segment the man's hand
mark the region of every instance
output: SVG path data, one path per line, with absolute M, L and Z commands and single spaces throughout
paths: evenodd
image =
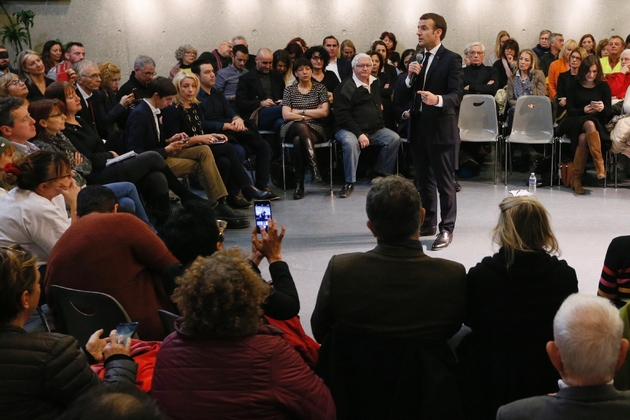
M 275 104 L 273 100 L 269 98 L 260 102 L 260 106 L 264 108 L 274 106 Z
M 165 151 L 168 153 L 178 151 L 187 147 L 188 146 L 187 142 L 183 140 L 178 140 L 180 141 L 174 141 L 170 143 L 165 147 Z
M 408 64 L 408 76 L 410 80 L 412 78 L 414 74 L 418 76 L 423 66 L 416 61 L 413 61 Z
M 132 92 L 131 94 L 125 95 L 122 97 L 121 98 L 120 102 L 119 102 L 122 106 L 127 107 L 132 104 L 135 99 L 135 96 Z
M 465 90 L 469 90 L 469 85 L 467 85 L 462 89 Z
M 252 244 L 261 254 L 266 257 L 270 265 L 274 262 L 282 260 L 281 249 L 282 251 L 282 241 L 285 234 L 285 226 L 282 225 L 280 234 L 278 231 L 278 225 L 277 221 L 273 219 L 269 219 L 268 231 L 261 230 L 261 240 L 258 239 L 258 235 L 256 227 L 252 232 Z
M 359 143 L 361 148 L 365 148 L 370 145 L 368 144 L 370 143 L 369 139 L 365 134 L 361 134 L 358 138 Z
M 106 345 L 109 341 L 109 337 L 102 339 L 100 337 L 103 332 L 102 328 L 91 335 L 87 342 L 85 347 L 87 351 L 91 354 L 94 359 L 98 362 L 102 361 L 104 357 L 103 355 L 103 351 Z
M 172 136 L 171 138 L 167 139 L 166 138 L 166 143 L 176 142 L 179 141 L 188 139 L 188 135 L 184 132 L 180 132 Z
M 428 91 L 418 91 L 417 94 L 421 95 L 422 101 L 424 103 L 428 105 L 433 106 L 437 105 L 439 101 L 438 96 L 437 96 L 432 93 Z
M 84 159 L 81 153 L 79 152 L 74 152 L 73 155 L 76 167 L 77 166 L 79 166 L 82 162 L 83 164 Z
M 487 82 L 487 85 L 490 85 L 494 84 L 494 80 L 491 80 Z
M 245 126 L 243 119 L 239 117 L 235 117 L 232 122 L 232 126 L 234 127 L 234 131 L 240 132 L 242 131 L 246 131 L 247 129 Z
M 105 346 L 103 350 L 103 356 L 106 361 L 110 356 L 117 354 L 121 354 L 125 355 L 130 356 L 131 338 L 127 339 L 127 343 L 123 345 L 123 336 L 121 335 L 117 337 L 117 330 L 111 330 L 108 343 Z

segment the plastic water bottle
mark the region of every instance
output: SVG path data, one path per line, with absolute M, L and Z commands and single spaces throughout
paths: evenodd
M 536 173 L 531 173 L 530 177 L 529 178 L 528 189 L 529 193 L 534 194 L 536 193 L 536 188 L 537 180 L 535 174 Z

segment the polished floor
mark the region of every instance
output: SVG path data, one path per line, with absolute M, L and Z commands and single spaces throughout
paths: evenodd
M 370 184 L 368 180 L 357 184 L 353 196 L 342 200 L 337 195 L 340 185 L 335 185 L 335 195 L 328 194 L 328 185 L 306 185 L 306 198 L 298 201 L 292 200 L 292 192 L 275 189 L 282 196 L 282 200 L 273 202 L 273 217 L 287 227 L 283 247 L 283 258 L 289 265 L 299 291 L 301 303 L 300 315 L 305 329 L 310 335 L 310 319 L 321 280 L 331 256 L 341 253 L 366 251 L 374 247 L 376 242 L 366 226 L 365 200 Z M 595 294 L 607 246 L 615 236 L 630 234 L 630 191 L 624 177 L 620 177 L 620 188 L 603 188 L 590 170 L 586 177 L 587 195 L 577 196 L 567 188 L 555 186 L 538 189 L 536 196 L 551 213 L 552 226 L 560 245 L 561 257 L 577 271 L 580 292 Z M 458 214 L 453 243 L 446 249 L 438 252 L 428 251 L 428 256 L 444 258 L 460 262 L 468 269 L 497 249 L 492 243 L 491 232 L 498 219 L 498 204 L 513 190 L 525 187 L 523 183 L 528 174 L 513 174 L 506 188 L 501 181 L 495 186 L 491 180 L 491 169 L 487 166 L 481 176 L 470 180 L 459 180 L 463 190 L 458 193 Z M 250 250 L 251 230 L 227 230 L 226 235 L 226 246 L 237 245 Z M 421 238 L 424 248 L 430 248 L 433 238 Z M 264 278 L 270 277 L 264 261 L 261 265 Z

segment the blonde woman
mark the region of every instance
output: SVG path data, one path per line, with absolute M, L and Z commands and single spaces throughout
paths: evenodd
M 17 56 L 18 68 L 18 74 L 25 82 L 29 92 L 26 98 L 31 101 L 44 98 L 45 90 L 55 80 L 46 77 L 45 66 L 39 54 L 31 50 L 24 50 Z
M 559 375 L 549 362 L 545 349 L 546 343 L 553 340 L 553 318 L 565 298 L 578 291 L 575 270 L 554 255 L 559 253 L 558 242 L 552 230 L 548 212 L 534 197 L 508 197 L 499 204 L 499 220 L 493 232 L 493 240 L 500 248 L 496 254 L 485 258 L 468 272 L 467 279 L 467 307 L 465 323 L 473 331 L 462 340 L 457 350 L 461 371 L 460 381 L 466 418 L 494 418 L 499 406 L 518 399 L 555 392 Z

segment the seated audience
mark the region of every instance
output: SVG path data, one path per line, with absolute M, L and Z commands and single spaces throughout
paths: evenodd
M 45 68 L 41 59 L 35 51 L 29 50 L 24 50 L 17 56 L 18 68 L 18 73 L 20 78 L 24 79 L 29 92 L 26 99 L 31 101 L 43 98 L 47 86 L 54 82 L 54 80 L 46 77 L 44 70 Z
M 0 365 L 0 404 L 3 418 L 16 420 L 55 419 L 78 397 L 91 389 L 98 388 L 101 381 L 88 364 L 88 359 L 93 363 L 105 360 L 105 383 L 121 382 L 134 387 L 138 365 L 129 357 L 131 340 L 125 346 L 118 340 L 114 329 L 106 339 L 99 339 L 104 330 L 96 331 L 81 350 L 74 337 L 44 332 L 27 333 L 24 329 L 25 323 L 36 310 L 41 291 L 35 257 L 29 252 L 17 247 L 0 249 L 0 347 L 3 355 Z
M 210 62 L 217 71 L 227 67 L 231 64 L 232 60 L 232 54 L 233 46 L 230 40 L 223 40 L 219 47 L 215 49 L 211 52 L 206 51 L 201 54 L 198 59 L 205 62 Z
M 498 89 L 506 88 L 508 81 L 508 79 L 512 77 L 518 66 L 517 57 L 518 57 L 519 49 L 518 43 L 514 39 L 509 39 L 504 42 L 498 59 L 491 65 L 497 70 L 499 78 L 498 79 Z
M 407 49 L 401 54 L 401 59 L 398 64 L 397 71 L 399 75 L 405 73 L 403 74 L 407 74 L 408 70 L 408 68 L 407 68 L 409 60 L 415 61 L 416 59 L 416 53 L 414 49 Z
M 512 39 L 511 38 L 508 32 L 504 30 L 500 30 L 496 37 L 494 49 L 491 51 L 486 60 L 486 65 L 491 66 L 499 59 L 501 58 L 501 53 L 504 45 L 507 40 Z
M 255 187 L 264 191 L 265 200 L 278 200 L 279 196 L 269 190 L 271 151 L 270 144 L 260 136 L 254 120 L 244 120 L 215 89 L 216 83 L 216 78 L 211 64 L 197 61 L 192 69 L 194 74 L 199 78 L 196 88 L 197 92 L 192 101 L 199 104 L 193 106 L 200 109 L 202 116 L 201 121 L 204 131 L 208 133 L 215 133 L 225 136 L 241 155 L 242 150 L 241 162 L 248 156 L 255 155 Z M 246 194 L 253 193 L 258 194 L 249 188 Z M 252 185 L 249 182 L 242 185 Z M 235 163 L 234 166 L 242 166 Z
M 579 46 L 583 48 L 587 53 L 589 55 L 596 55 L 597 53 L 597 44 L 592 34 L 586 34 L 581 37 L 581 38 L 579 42 Z
M 291 39 L 287 45 L 293 43 L 298 43 L 301 47 L 303 51 L 304 52 L 309 49 L 309 47 L 305 40 L 303 38 L 299 37 L 294 37 L 296 38 Z
M 291 60 L 289 54 L 285 50 L 281 49 L 277 50 L 273 53 L 273 62 L 272 69 L 276 72 L 281 75 L 283 79 L 286 87 L 296 82 L 295 76 L 293 74 L 291 70 Z
M 419 240 L 419 229 L 424 217 L 420 196 L 412 182 L 397 176 L 375 179 L 366 200 L 367 225 L 378 245 L 368 252 L 336 255 L 331 258 L 321 283 L 311 321 L 314 338 L 322 344 L 315 371 L 331 390 L 340 419 L 382 419 L 391 418 L 461 420 L 461 409 L 451 370 L 456 366 L 456 360 L 446 341 L 459 330 L 464 319 L 465 299 L 465 268 L 458 263 L 425 255 Z
M 567 91 L 572 88 L 574 82 L 577 80 L 579 68 L 582 62 L 588 55 L 583 47 L 578 47 L 570 54 L 569 61 L 569 70 L 563 73 L 560 73 L 558 77 L 556 99 L 555 97 L 556 105 L 556 121 L 559 121 L 566 116 L 566 101 Z
M 48 40 L 44 45 L 40 56 L 45 67 L 45 73 L 47 73 L 54 67 L 61 62 L 63 53 L 63 47 L 61 43 L 57 40 Z
M 179 47 L 175 52 L 175 57 L 177 61 L 174 67 L 170 70 L 169 75 L 169 79 L 172 80 L 175 76 L 175 75 L 181 71 L 186 71 L 190 72 L 190 68 L 192 64 L 197 58 L 197 50 L 189 44 L 184 44 Z
M 560 52 L 558 59 L 551 63 L 548 70 L 547 85 L 547 95 L 553 102 L 556 98 L 557 94 L 557 87 L 559 74 L 568 71 L 570 63 L 569 62 L 571 54 L 578 46 L 577 42 L 572 39 L 568 39 L 564 44 Z
M 485 48 L 483 44 L 479 42 L 472 42 L 466 46 L 469 63 L 463 70 L 463 94 L 488 94 L 494 96 L 499 86 L 499 78 L 497 69 L 493 67 L 484 65 L 483 63 L 485 55 Z M 407 73 L 406 69 L 403 73 Z
M 139 104 L 141 99 L 151 97 L 150 90 L 150 85 L 156 74 L 156 66 L 155 62 L 152 58 L 145 55 L 139 55 L 134 62 L 134 68 L 130 76 L 128 81 L 121 86 L 116 95 L 116 100 L 119 102 L 128 95 L 133 94 L 134 105 L 129 107 L 129 109 L 118 117 L 117 122 L 120 129 L 124 130 L 128 118 L 132 110 Z
M 598 179 L 605 179 L 606 173 L 602 153 L 602 145 L 606 151 L 610 145 L 610 138 L 605 126 L 612 115 L 610 86 L 602 80 L 602 71 L 600 61 L 594 56 L 588 56 L 582 62 L 578 71 L 578 80 L 573 83 L 567 93 L 567 116 L 558 127 L 559 134 L 570 138 L 572 147 L 575 151 L 572 184 L 572 189 L 578 194 L 586 194 L 581 181 L 589 151 L 593 159 Z
M 353 75 L 352 74 L 351 60 L 341 59 L 339 51 L 339 44 L 337 39 L 332 35 L 325 37 L 322 44 L 329 54 L 329 62 L 327 66 L 327 69 L 336 75 L 340 82 Z
M 76 218 L 76 197 L 80 189 L 74 180 L 70 163 L 64 154 L 46 151 L 36 151 L 18 159 L 14 162 L 5 166 L 4 182 L 18 186 L 0 199 L 0 246 L 19 245 L 36 257 L 38 266 L 45 265 L 55 244 Z M 66 211 L 66 204 L 70 209 L 71 219 Z
M 302 45 L 296 42 L 289 42 L 285 48 L 284 49 L 289 55 L 292 64 L 296 60 L 302 57 L 305 51 Z
M 608 38 L 604 38 L 606 39 L 601 39 L 597 45 L 597 57 L 600 58 L 607 57 L 608 55 L 608 42 L 609 42 Z
M 545 53 L 550 50 L 549 38 L 552 32 L 546 29 L 540 32 L 539 37 L 539 43 L 532 49 L 539 59 Z
M 379 82 L 380 92 L 382 103 L 382 113 L 386 127 L 392 130 L 396 128 L 392 113 L 392 103 L 393 91 L 397 76 L 388 71 L 387 73 L 383 72 L 385 59 L 382 53 L 375 51 L 371 51 L 367 53 L 371 57 L 372 63 L 371 76 L 376 78 Z
M 304 58 L 310 60 L 313 70 L 312 79 L 322 84 L 327 88 L 329 100 L 332 104 L 333 93 L 337 85 L 340 83 L 336 76 L 332 71 L 326 70 L 329 60 L 329 55 L 326 49 L 321 46 L 315 46 L 308 49 L 304 54 Z
M 272 130 L 278 133 L 283 122 L 281 102 L 285 83 L 281 75 L 272 70 L 273 56 L 271 50 L 262 47 L 258 52 L 256 58 L 256 70 L 240 76 L 236 94 L 236 106 L 244 119 L 257 118 L 258 128 L 262 130 Z
M 98 67 L 100 74 L 101 81 L 98 87 L 93 93 L 94 108 L 98 111 L 99 124 L 97 124 L 98 134 L 102 139 L 109 140 L 112 135 L 122 136 L 122 132 L 118 130 L 117 122 L 126 116 L 129 109 L 134 102 L 135 98 L 133 93 L 122 96 L 118 101 L 116 98 L 121 78 L 121 70 L 114 64 L 110 62 L 101 62 Z
M 78 42 L 70 42 L 65 46 L 64 53 L 64 60 L 49 70 L 46 76 L 54 81 L 66 81 L 73 80 L 75 76 L 75 72 L 71 67 L 78 62 L 85 59 L 86 52 L 84 46 Z
M 549 38 L 550 50 L 541 56 L 539 60 L 539 67 L 547 77 L 548 74 L 548 70 L 551 63 L 558 59 L 562 48 L 564 44 L 564 38 L 562 34 L 556 33 L 552 33 Z
M 341 57 L 348 61 L 350 61 L 353 59 L 357 52 L 356 48 L 354 44 L 351 40 L 347 39 L 343 41 L 342 41 L 340 45 L 340 49 Z
M 630 49 L 625 49 L 620 56 L 620 63 L 621 61 L 620 71 L 609 74 L 607 81 L 610 87 L 612 96 L 620 99 L 624 99 L 628 88 L 630 85 Z
M 598 295 L 609 299 L 619 308 L 623 306 L 630 301 L 630 287 L 627 286 L 630 284 L 630 259 L 627 254 L 628 245 L 630 245 L 630 236 L 620 236 L 613 239 L 609 245 L 606 254 L 599 282 Z
M 233 208 L 248 208 L 252 206 L 248 201 L 253 199 L 260 200 L 271 199 L 272 193 L 268 191 L 262 191 L 255 187 L 245 170 L 233 144 L 227 142 L 227 137 L 222 134 L 206 134 L 204 128 L 205 115 L 197 95 L 200 90 L 199 78 L 193 73 L 185 73 L 176 75 L 173 81 L 177 92 L 174 103 L 163 110 L 163 127 L 165 137 L 171 137 L 179 133 L 185 133 L 188 146 L 205 145 L 209 146 L 216 161 L 223 181 L 228 191 L 227 203 Z M 217 97 L 226 108 L 231 109 L 225 102 L 225 98 L 215 91 Z M 241 191 L 245 197 L 246 201 L 239 197 Z M 269 160 L 269 152 L 265 156 Z M 214 73 L 211 74 L 214 80 Z
M 628 339 L 622 338 L 623 328 L 622 320 L 613 305 L 601 298 L 582 294 L 574 294 L 566 299 L 558 311 L 553 322 L 553 340 L 545 345 L 550 360 L 562 378 L 558 383 L 558 389 L 556 393 L 538 396 L 514 402 L 500 408 L 496 416 L 497 420 L 543 419 L 556 420 L 564 419 L 617 420 L 626 419 L 630 410 L 630 391 L 621 392 L 616 390 L 613 384 L 614 375 L 624 362 L 628 349 Z
M 0 76 L 0 97 L 15 97 L 20 98 L 26 101 L 29 94 L 29 91 L 25 81 L 19 78 L 16 74 L 8 72 Z
M 59 239 L 50 254 L 45 280 L 48 303 L 53 317 L 57 323 L 57 308 L 49 287 L 54 285 L 109 294 L 119 302 L 134 322 L 138 322 L 138 336 L 144 340 L 160 340 L 164 337 L 163 328 L 157 312 L 161 308 L 172 312 L 175 308 L 169 298 L 175 286 L 164 282 L 161 276 L 163 269 L 177 261 L 164 244 L 147 226 L 132 215 L 117 212 L 117 200 L 110 190 L 101 186 L 90 186 L 80 191 L 77 201 L 77 214 L 79 218 Z
M 215 252 L 212 256 L 195 260 L 187 271 L 177 280 L 178 286 L 173 295 L 182 316 L 176 323 L 177 331 L 166 338 L 159 350 L 156 362 L 151 393 L 164 413 L 174 419 L 205 419 L 210 412 L 217 417 L 230 417 L 236 419 L 271 418 L 335 419 L 335 408 L 329 391 L 321 379 L 315 375 L 275 327 L 262 324 L 263 303 L 270 293 L 270 289 L 255 272 L 239 248 Z M 226 375 L 215 375 L 218 370 Z
M 400 60 L 400 56 L 398 52 L 396 52 L 397 42 L 396 36 L 391 32 L 384 31 L 381 35 L 379 39 L 385 43 L 387 52 L 385 57 L 386 63 L 391 65 L 397 67 Z M 372 50 L 375 50 L 374 45 L 372 45 Z
M 237 35 L 232 38 L 233 52 L 233 56 L 235 53 L 234 49 L 237 45 L 241 45 L 246 48 L 248 52 L 248 56 L 247 60 L 245 64 L 245 68 L 249 71 L 250 70 L 255 70 L 255 55 L 249 53 L 249 47 L 248 43 L 246 39 L 243 35 Z
M 312 171 L 314 181 L 321 181 L 321 175 L 317 163 L 314 144 L 325 142 L 330 134 L 325 125 L 325 120 L 329 113 L 330 108 L 326 86 L 312 80 L 313 70 L 312 61 L 306 58 L 296 60 L 294 64 L 294 72 L 299 83 L 285 87 L 283 99 L 282 115 L 285 123 L 282 127 L 280 134 L 285 143 L 290 143 L 294 145 L 292 152 L 293 162 L 297 186 L 293 196 L 294 199 L 302 199 L 304 195 L 304 184 L 305 166 L 308 165 Z M 321 62 L 322 55 L 320 59 L 315 61 Z
M 621 62 L 620 57 L 621 53 L 625 48 L 625 41 L 619 36 L 615 35 L 609 38 L 607 51 L 608 55 L 600 59 L 602 69 L 602 73 L 603 77 L 607 77 L 609 74 L 619 72 L 621 71 Z
M 6 165 L 13 162 L 15 150 L 14 146 L 6 139 L 0 136 L 0 198 L 4 197 L 10 189 L 14 186 L 5 182 L 3 179 L 5 173 L 4 169 Z
M 465 324 L 473 331 L 464 337 L 457 349 L 460 366 L 459 376 L 460 392 L 465 404 L 466 419 L 493 419 L 499 406 L 518 399 L 555 391 L 559 377 L 546 357 L 544 346 L 552 337 L 553 317 L 566 297 L 579 290 L 575 270 L 552 254 L 558 254 L 558 244 L 551 228 L 548 212 L 534 197 L 508 197 L 501 202 L 499 220 L 493 232 L 493 241 L 501 247 L 498 253 L 484 259 L 469 271 L 466 285 L 467 306 Z
M 29 115 L 26 103 L 22 98 L 9 97 L 7 98 L 0 98 L 0 132 L 4 138 L 10 141 L 15 148 L 15 153 L 18 158 L 29 153 L 40 149 L 29 141 L 36 135 L 35 122 Z
M 227 67 L 222 69 L 216 73 L 216 89 L 225 96 L 231 106 L 235 107 L 236 92 L 239 78 L 249 70 L 246 67 L 249 57 L 249 52 L 246 46 L 242 45 L 238 45 L 233 48 L 233 54 L 232 63 Z
M 211 150 L 207 147 L 194 147 L 186 141 L 188 137 L 186 133 L 181 132 L 167 138 L 160 118 L 156 118 L 156 111 L 161 110 L 172 104 L 174 96 L 178 93 L 175 87 L 167 78 L 158 77 L 149 84 L 150 97 L 143 99 L 131 113 L 126 126 L 125 139 L 128 150 L 138 153 L 153 150 L 159 153 L 176 176 L 181 176 L 189 174 L 201 174 L 202 184 L 207 197 L 212 203 L 217 202 L 214 210 L 217 216 L 228 221 L 228 228 L 243 228 L 249 226 L 249 222 L 244 214 L 236 212 L 226 204 L 226 198 L 228 194 L 217 167 Z
M 2 45 L 0 45 L 0 75 L 6 74 L 8 73 L 12 73 L 16 74 L 17 72 L 16 70 L 10 67 L 10 62 L 8 50 Z
M 223 250 L 223 235 L 212 212 L 208 211 L 207 204 L 199 203 L 185 209 L 171 218 L 162 231 L 161 236 L 167 246 L 180 263 L 167 269 L 164 275 L 174 279 L 182 274 L 197 257 L 208 257 L 218 251 Z M 300 308 L 299 296 L 287 263 L 282 260 L 282 242 L 285 231 L 284 226 L 279 233 L 277 222 L 270 222 L 269 232 L 261 233 L 262 239 L 258 239 L 258 234 L 252 231 L 252 253 L 249 258 L 255 271 L 260 274 L 258 266 L 264 258 L 268 260 L 272 284 L 272 292 L 262 305 L 265 316 L 280 320 L 288 320 L 298 315 Z

